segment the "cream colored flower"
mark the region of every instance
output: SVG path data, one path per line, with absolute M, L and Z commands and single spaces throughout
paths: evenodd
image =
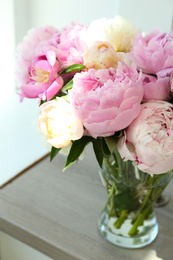
M 53 146 L 57 148 L 61 148 L 67 146 L 71 143 L 71 140 L 75 140 L 80 139 L 83 135 L 84 130 L 83 129 L 83 125 L 81 121 L 73 114 L 73 110 L 69 102 L 66 101 L 62 98 L 57 98 L 58 99 L 50 101 L 40 106 L 40 109 L 41 113 L 39 117 L 38 126 L 41 133 L 42 134 L 46 136 L 48 140 L 46 141 L 49 143 Z
M 114 48 L 115 52 L 129 52 L 130 50 L 131 45 L 136 35 L 136 33 L 135 26 L 130 21 L 126 20 L 120 16 L 117 16 L 113 19 L 108 19 L 104 18 L 93 21 L 88 27 L 87 34 L 88 43 L 90 43 L 96 41 L 106 41 L 110 43 Z
M 117 67 L 118 59 L 118 58 L 114 49 L 111 44 L 107 43 L 109 42 L 98 41 L 97 42 L 93 42 L 89 48 L 88 48 L 83 57 L 86 68 L 103 69 L 107 69 L 111 67 Z

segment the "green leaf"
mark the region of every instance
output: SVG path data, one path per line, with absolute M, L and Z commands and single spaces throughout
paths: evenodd
M 60 93 L 56 96 L 60 97 L 63 97 L 65 99 L 67 95 L 67 93 L 66 92 L 60 91 Z
M 95 154 L 97 160 L 100 167 L 102 168 L 103 161 L 103 157 L 102 144 L 101 138 L 96 138 L 98 139 L 93 139 L 92 144 L 93 142 L 93 147 Z
M 71 80 L 60 90 L 62 91 L 66 91 L 72 88 L 73 86 L 73 80 Z
M 130 189 L 126 190 L 125 190 L 120 193 L 116 195 L 115 194 L 113 199 L 115 207 L 121 210 L 128 210 L 133 209 L 133 208 L 135 205 L 135 201 L 133 197 L 130 192 Z
M 65 69 L 61 72 L 61 75 L 64 74 L 70 73 L 75 71 L 79 71 L 85 69 L 85 66 L 82 64 L 74 64 L 70 66 Z
M 64 171 L 77 160 L 78 160 L 79 157 L 83 151 L 86 145 L 93 140 L 93 138 L 89 136 L 83 136 L 82 138 L 73 142 L 69 153 L 63 170 Z
M 41 100 L 39 106 L 40 106 L 46 102 L 48 101 L 46 100 Z
M 52 161 L 59 152 L 61 149 L 62 148 L 56 148 L 52 146 L 50 154 L 50 161 Z
M 106 142 L 104 138 L 102 138 L 102 148 L 103 152 L 106 157 L 110 157 L 111 155 L 111 153 Z
M 112 154 L 117 144 L 118 138 L 117 136 L 111 136 L 109 137 L 105 137 L 104 139 L 107 146 L 111 154 Z

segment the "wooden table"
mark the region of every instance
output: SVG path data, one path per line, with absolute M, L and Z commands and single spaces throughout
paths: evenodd
M 97 219 L 106 201 L 106 192 L 101 183 L 98 173 L 98 167 L 92 150 L 89 148 L 84 159 L 75 164 L 66 172 L 62 173 L 62 169 L 65 162 L 65 157 L 61 155 L 57 156 L 51 164 L 48 157 L 27 171 L 11 183 L 0 190 L 0 230 L 8 234 L 54 259 L 63 260 L 85 259 L 88 260 L 154 260 L 158 259 L 167 260 L 173 260 L 173 182 L 170 183 L 166 191 L 170 196 L 170 200 L 169 204 L 161 208 L 156 208 L 157 216 L 159 224 L 159 234 L 156 240 L 150 245 L 142 249 L 124 249 L 111 244 L 103 239 L 97 229 Z

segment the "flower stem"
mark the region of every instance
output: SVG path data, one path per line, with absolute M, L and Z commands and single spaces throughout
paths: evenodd
M 138 231 L 137 230 L 140 225 L 142 225 L 145 218 L 147 214 L 152 207 L 154 202 L 162 192 L 165 187 L 167 186 L 168 182 L 167 182 L 159 188 L 159 186 L 154 187 L 150 188 L 150 189 L 147 194 L 139 210 L 139 212 L 134 220 L 131 222 L 134 223 L 132 227 L 128 233 L 131 237 L 132 236 L 136 235 Z M 150 186 L 154 182 L 151 176 L 150 176 L 149 180 Z
M 120 178 L 122 175 L 122 160 L 116 147 L 113 154 L 115 157 L 116 162 L 117 161 L 118 167 L 118 171 Z M 114 154 L 115 152 L 115 156 Z
M 132 227 L 128 233 L 131 237 L 135 236 L 136 235 L 138 231 L 137 230 L 140 225 L 142 225 L 142 224 L 144 220 L 146 215 L 152 206 L 152 204 L 150 205 L 145 209 L 143 211 L 140 215 L 136 220 Z
M 126 219 L 128 215 L 128 210 L 122 210 L 120 215 L 118 219 L 116 220 L 114 224 L 115 228 L 119 229 Z

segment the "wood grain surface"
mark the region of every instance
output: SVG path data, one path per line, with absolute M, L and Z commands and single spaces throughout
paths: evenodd
M 12 236 L 56 260 L 75 260 L 75 259 L 88 260 L 173 260 L 173 182 L 170 183 L 166 190 L 170 197 L 170 201 L 166 206 L 159 208 L 155 208 L 159 225 L 159 235 L 152 244 L 141 249 L 126 249 L 118 247 L 104 240 L 99 233 L 97 226 L 97 219 L 106 201 L 107 196 L 104 187 L 102 186 L 98 172 L 98 167 L 91 147 L 88 147 L 84 160 L 75 164 L 68 170 L 62 173 L 62 169 L 66 158 L 62 155 L 57 156 L 51 163 L 47 157 L 12 182 L 0 190 L 0 230 Z

